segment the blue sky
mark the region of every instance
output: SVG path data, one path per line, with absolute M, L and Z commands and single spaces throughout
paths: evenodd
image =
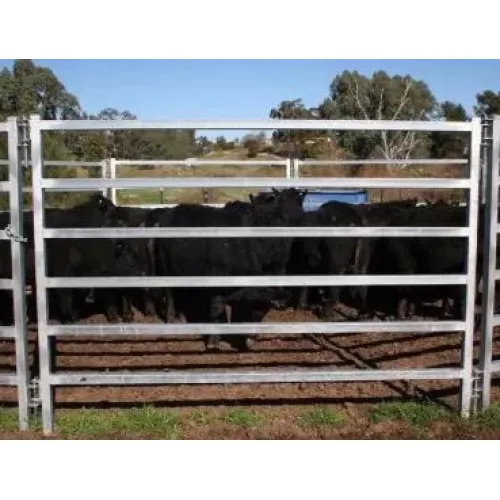
M 97 112 L 106 107 L 129 110 L 143 119 L 249 119 L 268 118 L 270 109 L 282 100 L 302 97 L 307 106 L 317 105 L 327 95 L 330 81 L 344 69 L 355 70 L 368 75 L 381 68 L 391 74 L 411 74 L 414 78 L 426 80 L 438 100 L 458 101 L 471 111 L 477 93 L 487 89 L 500 91 L 500 60 L 34 60 L 38 64 L 50 67 L 70 91 L 77 95 L 83 108 L 90 112 Z M 12 60 L 0 60 L 0 66 L 12 66 Z

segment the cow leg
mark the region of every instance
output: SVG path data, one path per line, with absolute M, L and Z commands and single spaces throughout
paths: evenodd
M 167 323 L 171 323 L 175 322 L 176 316 L 175 307 L 175 303 L 172 291 L 172 289 L 168 288 L 167 288 L 165 293 L 166 297 L 166 315 L 165 315 Z
M 339 287 L 328 287 L 328 294 L 325 306 L 323 307 L 323 311 L 322 315 L 323 319 L 332 319 L 336 310 L 340 303 L 340 291 Z
M 409 302 L 408 298 L 406 296 L 402 297 L 398 300 L 397 311 L 397 318 L 400 320 L 406 319 L 408 312 Z
M 114 323 L 119 322 L 120 316 L 119 318 L 118 304 L 117 306 L 116 293 L 113 291 L 109 291 L 109 290 L 105 292 L 105 302 L 106 312 L 105 312 L 108 322 Z
M 308 304 L 308 297 L 309 291 L 308 287 L 300 287 L 298 301 L 297 305 L 298 309 L 306 309 Z
M 228 335 L 226 338 L 229 344 L 233 347 L 239 351 L 248 351 L 250 347 L 250 341 L 249 336 L 245 335 Z M 225 309 L 225 314 L 227 323 L 231 323 L 232 313 L 232 307 L 226 304 Z
M 450 317 L 450 315 L 452 315 L 454 311 L 454 301 L 455 303 L 454 299 L 452 304 L 452 299 L 449 297 L 443 297 L 441 311 L 442 311 L 441 315 L 443 319 Z
M 61 318 L 61 323 L 66 324 L 70 323 L 74 323 L 77 319 L 77 315 L 74 307 L 73 292 L 71 291 L 64 290 L 57 293 L 59 300 L 59 307 Z
M 122 311 L 122 315 L 123 321 L 128 323 L 132 322 L 134 317 L 132 308 L 130 298 L 127 294 L 128 293 L 122 293 L 120 298 L 121 300 Z
M 146 289 L 143 291 L 144 311 L 146 316 L 149 317 L 154 317 L 156 314 L 156 310 L 153 297 L 151 290 L 152 289 Z
M 226 323 L 228 319 L 227 312 L 229 306 L 224 302 L 224 298 L 220 295 L 216 295 L 210 299 L 210 318 L 211 322 L 218 323 Z M 220 346 L 220 335 L 215 334 L 213 335 L 208 335 L 206 338 L 206 347 L 207 351 L 212 351 L 219 350 Z M 229 310 L 229 322 L 230 320 L 231 314 Z

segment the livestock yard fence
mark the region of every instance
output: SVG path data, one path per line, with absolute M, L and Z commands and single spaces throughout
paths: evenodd
M 479 396 L 484 407 L 488 404 L 491 375 L 500 365 L 492 362 L 492 328 L 500 323 L 500 317 L 493 314 L 494 279 L 500 277 L 495 265 L 498 206 L 500 118 L 482 121 L 477 117 L 468 122 L 325 120 L 270 120 L 238 121 L 44 120 L 32 115 L 29 120 L 12 118 L 0 126 L 0 132 L 8 134 L 9 181 L 0 183 L 0 189 L 10 193 L 10 225 L 0 232 L 0 239 L 10 239 L 12 251 L 12 279 L 0 279 L 0 288 L 13 290 L 14 326 L 0 329 L 0 337 L 16 339 L 16 375 L 0 375 L 0 383 L 18 386 L 20 426 L 24 430 L 28 424 L 28 408 L 37 402 L 30 400 L 30 375 L 27 360 L 27 340 L 23 219 L 23 165 L 31 165 L 39 370 L 39 389 L 44 433 L 52 432 L 54 416 L 54 388 L 60 386 L 106 386 L 184 384 L 212 384 L 416 380 L 460 380 L 460 412 L 467 417 Z M 355 160 L 358 165 L 389 163 L 394 166 L 409 164 L 434 165 L 450 163 L 468 166 L 466 178 L 374 177 L 299 177 L 299 164 L 350 165 L 353 161 L 341 160 L 320 162 L 291 160 L 265 162 L 283 167 L 285 175 L 281 177 L 178 177 L 117 178 L 116 169 L 119 164 L 155 165 L 154 161 L 113 161 L 101 178 L 49 178 L 44 176 L 44 166 L 56 163 L 44 161 L 42 144 L 44 132 L 139 130 L 313 130 L 352 132 L 464 133 L 471 139 L 467 160 L 416 159 L 408 160 Z M 44 192 L 65 191 L 102 191 L 116 201 L 116 189 L 197 189 L 204 188 L 391 189 L 462 189 L 467 191 L 468 223 L 466 227 L 193 227 L 138 227 L 46 228 Z M 386 237 L 465 238 L 467 242 L 466 272 L 461 274 L 371 275 L 175 276 L 93 277 L 49 277 L 46 268 L 46 239 L 257 238 L 309 238 L 328 237 L 371 238 Z M 132 336 L 248 335 L 351 334 L 360 332 L 403 332 L 425 334 L 436 332 L 459 332 L 463 333 L 460 366 L 451 368 L 381 369 L 346 370 L 198 371 L 180 370 L 148 372 L 54 372 L 51 363 L 53 338 L 83 335 Z M 459 321 L 336 321 L 261 323 L 52 324 L 48 316 L 48 291 L 57 288 L 75 289 L 120 288 L 301 287 L 305 285 L 317 287 L 404 286 L 464 286 L 466 290 L 465 317 Z M 478 248 L 478 218 L 481 205 L 481 178 L 485 178 L 487 217 L 483 279 L 483 307 L 480 363 L 474 367 L 473 347 L 475 324 L 476 274 Z M 169 162 L 159 161 L 158 165 L 225 165 L 221 160 L 182 160 Z M 256 165 L 257 161 L 227 161 L 232 165 Z M 104 162 L 92 162 L 93 166 L 102 166 Z M 70 167 L 72 162 L 56 162 Z

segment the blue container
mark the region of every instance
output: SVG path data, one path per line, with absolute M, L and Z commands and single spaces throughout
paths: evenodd
M 368 192 L 365 190 L 321 190 L 308 192 L 303 202 L 303 208 L 306 212 L 315 210 L 325 203 L 332 201 L 337 201 L 352 204 L 363 204 L 368 203 Z

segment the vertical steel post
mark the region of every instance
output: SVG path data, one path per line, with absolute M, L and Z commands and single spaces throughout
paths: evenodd
M 299 161 L 296 157 L 294 160 L 293 158 L 293 177 L 297 179 L 299 178 Z
M 496 256 L 497 250 L 497 241 L 499 186 L 500 144 L 500 116 L 495 116 L 492 121 L 491 126 L 487 128 L 485 138 L 488 142 L 484 174 L 486 202 L 484 219 L 484 234 L 483 239 L 484 251 L 482 267 L 482 311 L 479 362 L 480 390 L 479 409 L 486 409 L 490 402 L 491 374 L 494 319 L 495 287 L 496 281 L 495 277 L 497 262 Z
M 29 143 L 27 127 L 27 121 L 23 119 L 19 124 L 17 118 L 11 116 L 8 120 L 8 147 L 10 191 L 10 224 L 15 237 L 11 239 L 12 265 L 12 276 L 13 286 L 12 290 L 15 332 L 16 367 L 19 416 L 19 425 L 21 430 L 27 430 L 29 426 L 29 412 L 30 402 L 29 385 L 30 377 L 28 351 L 28 338 L 26 301 L 25 290 L 26 286 L 25 275 L 24 223 L 23 218 L 23 163 L 19 161 L 19 146 L 22 150 L 22 159 L 27 165 L 29 158 Z M 21 129 L 21 141 L 19 141 L 19 125 Z
M 34 223 L 36 287 L 37 310 L 38 320 L 38 337 L 40 376 L 40 393 L 42 404 L 42 411 L 43 431 L 47 434 L 53 431 L 53 390 L 50 383 L 51 364 L 50 366 L 51 355 L 50 351 L 51 345 L 47 330 L 48 324 L 48 312 L 46 278 L 46 259 L 45 244 L 43 232 L 45 227 L 44 198 L 44 192 L 41 186 L 43 175 L 43 150 L 42 135 L 39 123 L 40 119 L 38 115 L 32 115 L 30 119 L 30 134 L 32 150 L 33 215 Z
M 462 361 L 463 377 L 461 381 L 460 398 L 460 405 L 462 416 L 469 417 L 472 396 L 473 376 L 473 347 L 475 320 L 476 269 L 477 265 L 477 248 L 479 193 L 480 158 L 481 140 L 481 119 L 476 117 L 472 119 L 472 131 L 470 135 L 470 172 L 469 205 L 469 225 L 467 271 L 465 328 L 462 349 Z
M 111 179 L 115 179 L 116 177 L 116 159 L 114 158 L 110 158 L 109 161 L 109 175 Z M 112 203 L 116 205 L 117 203 L 117 197 L 116 188 L 112 186 L 111 191 L 111 199 Z
M 292 177 L 292 166 L 290 158 L 289 157 L 286 161 L 285 170 L 285 174 L 287 179 L 291 179 Z
M 109 172 L 108 163 L 109 159 L 103 159 L 105 160 L 101 160 L 101 178 L 104 179 L 108 178 L 108 170 Z M 103 188 L 102 190 L 102 194 L 103 196 L 107 196 L 109 198 L 111 193 L 110 188 Z

